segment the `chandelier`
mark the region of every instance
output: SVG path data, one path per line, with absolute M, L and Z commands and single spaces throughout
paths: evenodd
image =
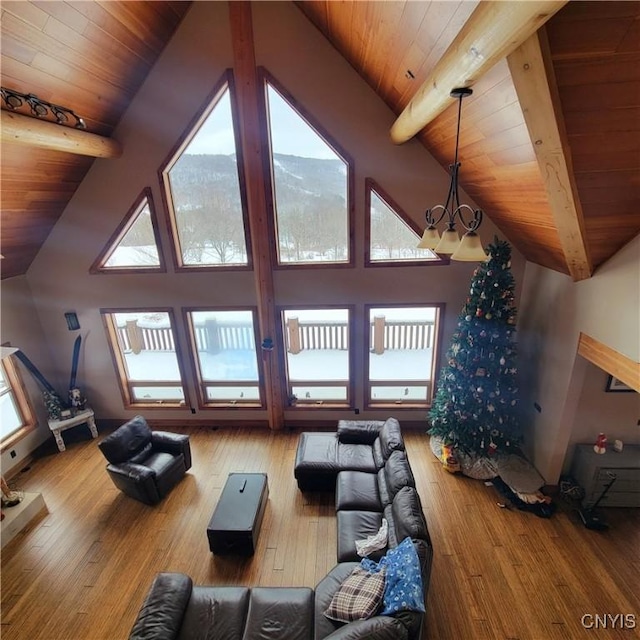
M 439 254 L 450 254 L 452 260 L 475 262 L 484 261 L 488 257 L 484 250 L 477 231 L 481 224 L 483 217 L 483 210 L 473 208 L 466 204 L 460 204 L 458 189 L 458 177 L 461 164 L 458 160 L 461 109 L 463 98 L 472 94 L 472 88 L 455 88 L 450 92 L 450 96 L 458 99 L 458 114 L 454 163 L 449 166 L 451 176 L 451 180 L 445 204 L 438 204 L 426 210 L 425 215 L 427 225 L 417 247 L 430 249 Z M 446 216 L 447 227 L 441 236 L 436 227 Z M 456 218 L 465 231 L 461 240 L 456 229 Z M 464 219 L 465 213 L 471 216 L 468 222 Z

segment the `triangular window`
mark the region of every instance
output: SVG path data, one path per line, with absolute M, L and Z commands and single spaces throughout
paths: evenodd
M 106 272 L 110 273 L 126 271 L 144 271 L 165 272 L 164 262 L 160 248 L 156 218 L 151 191 L 149 188 L 145 188 L 129 211 L 116 231 L 107 244 L 107 248 L 99 257 L 91 268 L 91 273 Z
M 178 269 L 225 268 L 248 268 L 250 254 L 247 243 L 244 189 L 241 157 L 239 153 L 233 115 L 232 76 L 227 72 L 207 101 L 205 107 L 191 126 L 160 173 L 166 191 Z
M 269 127 L 271 171 L 277 258 L 278 265 L 350 264 L 352 254 L 350 224 L 353 173 L 350 160 L 318 125 L 293 102 L 283 89 L 274 85 L 273 79 L 268 77 L 265 84 Z
M 416 247 L 420 239 L 420 231 L 418 225 L 370 178 L 366 178 L 366 203 L 368 239 L 365 263 L 368 266 L 380 264 L 398 263 L 403 264 L 430 261 L 442 262 L 439 256 L 429 249 L 420 249 Z

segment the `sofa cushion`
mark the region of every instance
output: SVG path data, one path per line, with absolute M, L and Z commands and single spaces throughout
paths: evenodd
M 373 457 L 372 449 L 371 445 L 361 444 L 338 443 L 338 466 L 339 470 L 356 470 L 374 473 L 377 471 Z
M 391 505 L 391 509 L 395 531 L 398 542 L 407 537 L 426 540 L 430 540 L 420 501 L 419 496 L 415 488 L 406 486 L 400 489 L 394 498 Z
M 342 583 L 335 593 L 329 605 L 323 614 L 330 619 L 345 622 L 350 622 L 355 620 L 368 619 L 376 613 L 382 604 L 383 595 L 385 590 L 385 574 L 384 570 L 373 573 L 365 570 L 361 567 L 355 567 L 352 572 Z
M 367 444 L 371 445 L 375 441 L 384 422 L 376 420 L 371 421 L 359 420 L 339 420 L 337 431 L 339 441 L 346 443 Z
M 337 544 L 338 548 L 337 553 L 339 562 L 352 561 L 360 560 L 356 550 L 355 541 L 366 539 L 368 536 L 377 534 L 381 526 L 382 522 L 383 514 L 379 512 L 356 510 L 343 510 L 337 512 L 337 527 L 338 537 Z M 372 553 L 371 557 L 378 558 L 384 555 L 385 549 Z
M 394 418 L 388 418 L 381 429 L 379 436 L 379 440 L 382 456 L 384 460 L 388 460 L 391 453 L 396 450 L 404 450 L 405 448 L 400 428 L 399 422 Z
M 384 591 L 383 608 L 379 615 L 392 615 L 401 611 L 413 611 L 425 613 L 424 594 L 422 582 L 420 561 L 411 538 L 405 538 L 397 547 L 390 549 L 382 559 L 377 563 L 367 559 L 362 560 L 361 565 L 363 569 L 373 572 L 386 572 L 386 582 Z
M 315 636 L 328 640 L 407 640 L 409 636 L 407 629 L 400 620 L 391 617 L 383 616 L 376 616 L 366 620 L 355 621 L 345 625 L 327 636 Z
M 140 609 L 129 636 L 129 640 L 175 640 L 181 627 L 186 608 L 190 598 L 193 585 L 190 577 L 180 573 L 159 573 L 155 578 Z
M 249 604 L 249 588 L 243 587 L 194 586 L 184 617 L 178 640 L 191 640 L 202 636 L 205 630 L 208 638 L 223 638 L 227 640 L 242 640 Z
M 250 590 L 249 608 L 243 640 L 313 640 L 313 591 L 306 587 L 295 588 L 279 587 L 255 587 Z
M 341 471 L 338 475 L 336 485 L 336 510 L 342 510 L 349 509 L 353 510 L 378 511 L 382 511 L 382 507 L 379 496 L 377 474 L 358 471 Z
M 114 465 L 129 460 L 144 449 L 151 441 L 151 431 L 144 417 L 137 416 L 126 423 L 104 438 L 98 445 L 107 460 Z
M 326 576 L 319 581 L 315 588 L 314 619 L 315 630 L 314 637 L 317 640 L 323 639 L 342 625 L 324 616 L 324 612 L 327 608 L 332 599 L 334 594 L 340 586 L 344 580 L 348 577 L 355 567 L 359 566 L 359 562 L 343 562 L 336 565 L 328 572 Z
M 384 467 L 386 486 L 389 495 L 389 499 L 392 500 L 400 489 L 406 486 L 415 487 L 415 480 L 406 455 L 405 451 L 396 450 L 391 453 Z

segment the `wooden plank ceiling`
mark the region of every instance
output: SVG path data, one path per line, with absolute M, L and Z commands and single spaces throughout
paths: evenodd
M 1 5 L 1 68 L 2 86 L 26 94 L 33 93 L 43 100 L 70 108 L 84 119 L 89 132 L 109 136 L 190 5 L 190 2 L 39 2 L 3 1 Z M 3 142 L 1 175 L 1 232 L 0 245 L 2 278 L 24 274 L 94 160 L 86 156 Z
M 460 152 L 462 186 L 520 252 L 531 261 L 581 280 L 640 233 L 640 1 L 571 1 L 551 17 L 537 37 L 546 67 L 532 75 L 548 83 L 549 99 L 530 100 L 532 84 L 515 54 L 497 63 L 473 83 L 474 94 L 463 103 Z M 88 131 L 108 137 L 188 8 L 191 2 L 20 2 L 4 1 L 2 5 L 2 86 L 71 108 L 85 119 Z M 335 2 L 328 0 L 312 0 L 295 3 L 398 116 L 478 9 L 476 0 L 450 1 Z M 89 167 L 91 158 L 2 142 L 2 224 L 0 243 L 2 278 L 24 274 Z M 559 211 L 554 182 L 545 173 L 534 115 L 538 104 L 556 114 L 554 129 L 569 176 L 558 189 L 575 188 L 570 226 L 564 211 Z M 417 135 L 445 168 L 452 161 L 455 139 L 456 104 L 452 104 Z M 583 242 L 571 229 L 584 230 L 583 263 L 576 265 L 575 248 Z

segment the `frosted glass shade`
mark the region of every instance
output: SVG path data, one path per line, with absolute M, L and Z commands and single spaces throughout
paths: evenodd
M 478 234 L 472 231 L 470 231 L 465 234 L 460 242 L 458 247 L 451 256 L 451 260 L 474 262 L 480 262 L 486 260 L 488 257 L 483 248 L 481 240 Z
M 460 242 L 458 232 L 454 229 L 448 229 L 443 233 L 439 242 L 435 248 L 435 252 L 439 254 L 453 254 L 456 250 Z
M 429 249 L 434 250 L 440 241 L 440 235 L 438 231 L 435 227 L 432 226 L 425 228 L 421 239 L 417 245 L 417 248 Z

